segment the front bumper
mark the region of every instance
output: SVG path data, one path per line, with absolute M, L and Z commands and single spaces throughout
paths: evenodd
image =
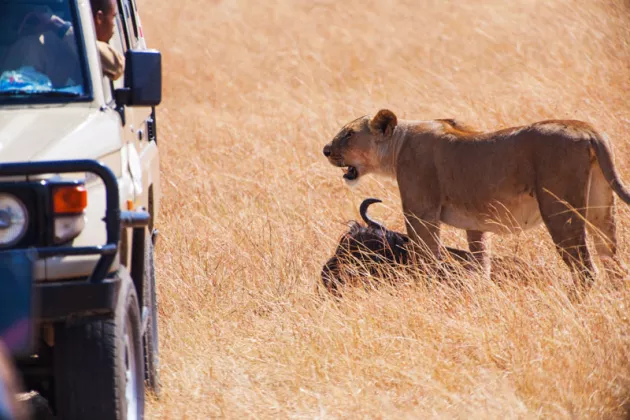
M 34 298 L 40 302 L 37 317 L 40 322 L 45 322 L 63 320 L 99 315 L 111 314 L 115 308 L 120 286 L 120 278 L 114 275 L 99 282 L 89 282 L 85 280 L 79 280 L 49 283 L 37 283 L 34 287 Z
M 33 342 L 32 337 L 35 330 L 34 326 L 42 322 L 67 320 L 97 315 L 110 315 L 115 309 L 120 287 L 120 280 L 116 273 L 110 275 L 110 269 L 118 253 L 121 229 L 127 227 L 142 227 L 148 225 L 150 217 L 145 211 L 120 212 L 120 200 L 117 179 L 110 169 L 96 161 L 90 160 L 75 161 L 32 162 L 0 164 L 0 177 L 62 173 L 90 172 L 101 178 L 105 186 L 106 193 L 105 220 L 107 240 L 105 245 L 78 247 L 66 246 L 38 247 L 0 251 L 0 339 L 7 341 L 7 334 L 14 338 L 16 333 L 21 336 L 28 333 L 31 338 L 28 345 L 24 345 L 24 340 L 14 340 L 17 346 L 9 346 L 13 353 L 27 353 Z M 60 256 L 78 256 L 81 255 L 99 255 L 99 259 L 92 272 L 87 278 L 41 283 L 35 283 L 34 264 L 39 259 Z M 20 288 L 20 304 L 15 301 L 17 284 Z

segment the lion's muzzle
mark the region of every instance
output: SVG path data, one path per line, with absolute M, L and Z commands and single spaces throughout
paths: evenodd
M 323 147 L 323 153 L 325 157 L 330 157 L 332 153 L 330 144 Z

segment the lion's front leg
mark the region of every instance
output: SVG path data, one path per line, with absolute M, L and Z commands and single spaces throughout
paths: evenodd
M 419 217 L 416 213 L 411 213 L 405 212 L 406 226 L 407 233 L 411 241 L 414 251 L 415 256 L 428 263 L 432 263 L 440 259 L 440 222 L 438 218 L 433 216 L 440 213 L 436 211 L 434 212 L 422 212 Z
M 481 271 L 486 278 L 490 279 L 491 269 L 490 232 L 485 232 L 473 230 L 467 230 L 467 239 L 470 250 L 478 264 L 480 265 Z
M 428 153 L 420 153 L 424 150 L 411 150 L 402 155 L 397 164 L 397 178 L 407 233 L 410 239 L 414 251 L 412 259 L 416 262 L 435 266 L 436 260 L 440 260 L 440 228 L 442 204 L 442 199 L 439 186 L 439 182 L 430 150 L 424 151 Z

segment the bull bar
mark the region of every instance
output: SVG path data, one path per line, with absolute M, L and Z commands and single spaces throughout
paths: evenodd
M 51 246 L 30 248 L 26 250 L 38 259 L 60 256 L 72 256 L 101 255 L 92 272 L 87 278 L 65 281 L 37 282 L 33 284 L 33 293 L 38 303 L 37 318 L 41 321 L 50 321 L 67 319 L 73 317 L 106 314 L 111 314 L 115 308 L 120 286 L 120 278 L 115 275 L 109 275 L 109 270 L 118 252 L 121 228 L 129 227 L 136 228 L 149 225 L 150 215 L 145 211 L 121 211 L 117 178 L 108 167 L 95 160 L 69 160 L 65 161 L 53 161 L 6 163 L 0 164 L 0 177 L 86 172 L 97 175 L 104 183 L 106 194 L 106 201 L 104 221 L 106 225 L 106 241 L 105 245 L 76 247 L 68 246 Z M 0 253 L 15 252 L 15 248 Z

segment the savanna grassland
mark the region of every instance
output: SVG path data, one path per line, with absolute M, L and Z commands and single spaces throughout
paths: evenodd
M 467 287 L 427 286 L 426 278 L 411 275 L 398 285 L 369 290 L 351 288 L 340 302 L 318 293 L 319 273 L 350 219 L 358 219 L 358 205 L 366 196 L 380 197 L 384 203 L 371 209 L 373 217 L 398 231 L 404 228 L 396 183 L 369 175 L 353 190 L 343 183 L 341 169 L 330 166 L 320 151 L 344 123 L 386 107 L 407 119 L 457 118 L 481 129 L 494 129 L 551 118 L 583 119 L 608 134 L 615 146 L 617 167 L 630 184 L 630 101 L 630 5 L 622 0 L 472 0 L 468 1 L 354 0 L 184 1 L 142 0 L 139 4 L 148 43 L 164 54 L 164 101 L 158 116 L 163 191 L 157 259 L 162 397 L 149 403 L 149 418 L 625 418 L 630 410 L 630 289 L 613 290 L 603 277 L 583 302 L 569 303 L 563 286 L 571 279 L 544 228 L 492 240 L 495 254 L 525 259 L 527 271 L 507 270 L 500 285 L 470 273 L 462 275 Z M 630 209 L 621 202 L 618 209 L 620 256 L 629 263 Z M 445 228 L 442 239 L 449 245 L 464 247 L 463 232 Z

